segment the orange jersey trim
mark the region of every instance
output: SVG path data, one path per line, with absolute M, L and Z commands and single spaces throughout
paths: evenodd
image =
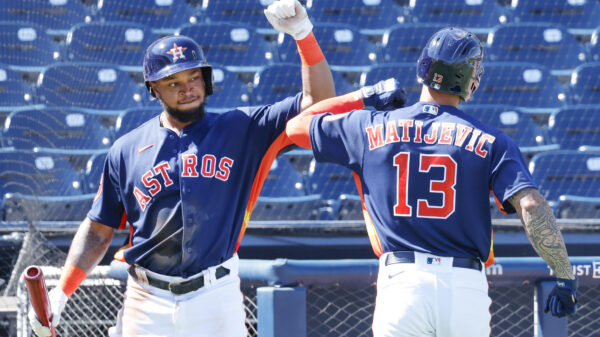
M 375 254 L 378 258 L 383 254 L 383 250 L 379 239 L 373 222 L 366 208 L 363 194 L 361 181 L 358 175 L 353 171 L 353 175 L 358 192 L 361 199 L 361 205 L 365 222 L 367 233 L 373 250 Z
M 252 185 L 242 226 L 235 248 L 235 252 L 237 252 L 244 234 L 253 209 L 260 194 L 263 185 L 270 171 L 271 166 L 281 149 L 293 144 L 286 134 L 285 129 L 275 140 L 270 146 L 263 157 Z
M 491 192 L 493 197 L 495 201 L 497 206 L 501 213 L 506 214 L 508 214 L 504 208 L 502 203 L 497 197 L 491 188 L 490 187 L 490 192 Z
M 129 229 L 129 236 L 127 244 L 126 244 L 118 249 L 113 256 L 114 259 L 122 262 L 126 262 L 124 256 L 124 251 L 127 249 L 132 247 L 133 228 L 130 224 Z M 124 211 L 122 221 L 118 229 L 122 230 L 126 228 L 127 218 L 126 219 L 126 214 Z
M 490 250 L 488 258 L 485 262 L 484 264 L 486 268 L 494 264 L 495 260 L 495 256 L 493 248 L 493 231 L 492 229 L 491 235 L 491 239 Z

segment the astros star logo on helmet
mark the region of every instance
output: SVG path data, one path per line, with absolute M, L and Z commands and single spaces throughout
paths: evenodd
M 186 47 L 182 47 L 176 46 L 178 45 L 174 43 L 174 47 L 167 52 L 167 54 L 173 55 L 173 62 L 176 62 L 180 59 L 186 59 L 184 53 L 187 48 Z

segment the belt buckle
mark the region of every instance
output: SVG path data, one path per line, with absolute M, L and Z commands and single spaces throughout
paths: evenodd
M 173 294 L 178 295 L 182 295 L 194 290 L 188 290 L 186 289 L 186 285 L 183 283 L 168 283 L 168 290 Z

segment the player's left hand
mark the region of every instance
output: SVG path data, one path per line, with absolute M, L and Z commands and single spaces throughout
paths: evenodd
M 577 279 L 572 280 L 568 279 L 557 278 L 557 283 L 549 295 L 546 302 L 545 313 L 551 312 L 553 316 L 562 317 L 575 314 L 577 307 Z
M 48 292 L 48 299 L 52 313 L 52 319 L 51 323 L 55 328 L 59 324 L 62 312 L 65 306 L 68 299 L 67 295 L 58 287 L 57 287 Z M 50 329 L 42 324 L 37 318 L 35 312 L 31 306 L 29 309 L 28 318 L 32 329 L 37 336 L 42 337 L 48 337 L 52 334 Z
M 273 27 L 278 31 L 286 33 L 292 36 L 296 40 L 302 40 L 312 31 L 313 26 L 304 7 L 296 0 L 278 0 L 269 5 L 264 11 L 266 17 Z
M 371 106 L 380 111 L 387 111 L 397 109 L 403 107 L 406 102 L 406 93 L 404 88 L 400 87 L 399 82 L 393 78 L 388 78 L 390 79 L 380 81 L 374 85 L 361 88 L 361 92 L 365 106 Z

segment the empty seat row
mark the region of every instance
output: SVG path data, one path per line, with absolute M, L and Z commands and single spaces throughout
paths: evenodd
M 89 109 L 109 111 L 118 111 L 137 106 L 158 105 L 156 101 L 152 102 L 145 88 L 127 73 L 109 64 L 91 63 L 57 63 L 43 69 L 35 86 L 31 88 L 17 72 L 4 65 L 0 65 L 0 87 L 1 107 L 11 107 L 35 104 L 44 104 L 50 106 L 73 106 Z M 600 75 L 600 62 L 585 63 L 575 69 L 568 85 L 563 85 L 552 76 L 546 68 L 538 64 L 509 62 L 490 62 L 484 66 L 485 74 L 470 104 L 506 104 L 549 113 L 567 105 L 600 103 L 600 88 L 597 84 L 597 79 Z M 207 99 L 207 107 L 218 109 L 245 105 L 271 103 L 301 91 L 301 78 L 298 64 L 275 64 L 258 69 L 251 87 L 243 82 L 236 74 L 217 64 L 213 64 L 214 82 L 214 95 Z M 417 101 L 422 90 L 416 74 L 416 66 L 413 62 L 371 66 L 360 75 L 358 86 L 369 85 L 394 76 L 406 90 L 409 105 Z M 340 73 L 333 70 L 337 94 L 347 93 L 355 89 Z
M 471 28 L 488 27 L 507 22 L 552 22 L 576 28 L 596 28 L 600 10 L 600 5 L 595 1 L 534 0 L 513 2 L 505 7 L 506 1 L 486 0 L 435 1 L 431 0 L 397 1 L 393 0 L 305 0 L 305 4 L 308 12 L 314 22 L 329 22 L 354 24 L 368 33 L 381 31 L 395 23 L 430 23 L 445 22 Z M 72 25 L 80 22 L 99 21 L 125 21 L 146 24 L 158 30 L 174 29 L 182 23 L 210 22 L 219 21 L 243 22 L 261 29 L 271 29 L 262 12 L 274 0 L 252 1 L 216 0 L 192 1 L 176 0 L 132 1 L 104 0 L 95 2 L 93 6 L 87 6 L 78 0 L 26 0 L 20 1 L 0 0 L 0 20 L 13 20 L 19 22 L 40 22 L 52 32 L 67 31 Z
M 115 115 L 128 108 L 142 106 L 160 106 L 156 100 L 152 101 L 145 87 L 136 82 L 128 73 L 109 64 L 97 63 L 74 63 L 68 62 L 54 64 L 43 69 L 35 86 L 31 87 L 23 79 L 19 73 L 0 63 L 0 107 L 4 108 L 4 116 L 16 107 L 42 104 L 52 107 L 76 107 Z M 207 108 L 216 110 L 247 105 L 273 103 L 286 97 L 294 95 L 302 90 L 302 82 L 299 64 L 277 64 L 262 68 L 255 74 L 253 83 L 250 88 L 234 73 L 229 71 L 224 67 L 213 63 L 213 95 L 207 99 Z M 343 78 L 341 74 L 333 71 L 334 81 L 338 93 L 346 93 L 353 90 L 353 86 Z
M 158 37 L 148 26 L 123 22 L 94 22 L 75 25 L 68 35 L 64 46 L 58 44 L 36 24 L 0 22 L 0 59 L 18 70 L 40 71 L 43 67 L 59 61 L 94 62 L 110 63 L 128 71 L 140 71 L 145 48 Z M 357 27 L 345 24 L 322 23 L 315 25 L 315 33 L 332 69 L 348 71 L 362 71 L 371 65 L 384 63 L 415 62 L 427 40 L 433 32 L 441 28 L 444 24 L 395 25 L 386 30 L 381 43 L 374 43 L 359 33 Z M 498 26 L 489 34 L 484 55 L 488 61 L 508 61 L 531 62 L 541 64 L 560 75 L 587 61 L 598 59 L 597 32 L 589 46 L 581 43 L 563 27 L 546 23 L 517 23 Z M 297 62 L 297 48 L 292 38 L 281 34 L 274 44 L 266 40 L 253 28 L 247 25 L 222 22 L 187 24 L 178 26 L 177 33 L 192 37 L 202 46 L 209 61 L 225 65 L 231 72 L 257 71 L 260 67 L 277 62 Z
M 4 149 L 0 153 L 0 193 L 3 197 L 2 220 L 42 219 L 51 221 L 59 218 L 63 220 L 71 215 L 78 216 L 89 207 L 98 184 L 106 152 L 98 153 L 90 158 L 86 170 L 78 173 L 64 156 L 51 153 Z M 338 165 L 312 162 L 305 178 L 296 170 L 288 159 L 280 156 L 276 159 L 266 180 L 258 202 L 253 220 L 278 220 L 298 217 L 309 220 L 330 219 L 333 213 L 337 219 L 350 219 L 360 213 L 360 200 L 356 195 L 355 181 L 351 171 Z M 600 152 L 555 151 L 537 154 L 530 163 L 530 170 L 541 193 L 563 214 L 573 216 L 574 208 L 589 204 L 592 212 L 600 197 Z M 59 213 L 58 209 L 64 209 L 66 213 Z
M 158 104 L 153 106 L 135 107 L 124 110 L 115 118 L 108 118 L 104 115 L 81 108 L 37 105 L 16 108 L 7 115 L 0 137 L 2 146 L 23 149 L 39 149 L 86 154 L 108 149 L 114 140 L 153 117 L 159 115 L 163 109 Z M 559 109 L 550 115 L 548 125 L 543 126 L 536 123 L 526 109 L 508 105 L 478 104 L 466 104 L 461 108 L 467 113 L 509 135 L 527 156 L 540 152 L 558 149 L 593 149 L 600 148 L 597 141 L 600 136 L 600 105 L 568 105 Z M 261 98 L 265 104 L 282 98 L 287 92 L 294 93 L 298 88 L 286 88 L 291 85 L 284 83 L 279 86 L 278 81 L 266 81 L 272 92 L 265 93 Z

